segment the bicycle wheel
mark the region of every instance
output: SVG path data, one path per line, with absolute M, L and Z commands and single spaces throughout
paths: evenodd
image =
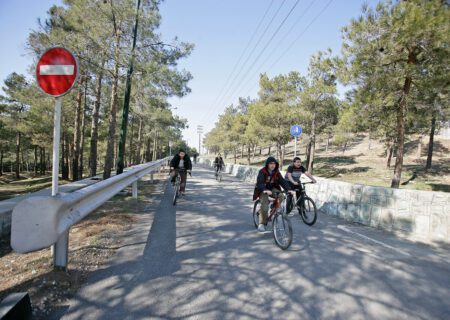
M 174 188 L 173 203 L 174 207 L 176 205 L 177 199 L 179 192 L 179 188 L 180 186 L 178 180 L 177 181 Z
M 317 211 L 315 203 L 311 198 L 305 196 L 302 207 L 298 207 L 299 213 L 304 223 L 310 226 L 314 225 L 317 219 Z
M 273 220 L 273 234 L 276 245 L 283 250 L 288 249 L 292 242 L 293 233 L 292 228 L 291 221 L 285 215 L 281 214 L 276 214 Z
M 260 200 L 256 200 L 258 201 L 255 201 L 253 211 L 253 221 L 256 229 L 259 225 L 259 211 L 261 207 L 261 205 Z

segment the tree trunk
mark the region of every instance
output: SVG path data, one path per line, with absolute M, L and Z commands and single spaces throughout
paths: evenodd
M 237 150 L 238 149 L 234 148 L 234 164 L 238 163 L 237 162 Z
M 428 150 L 427 154 L 426 171 L 430 169 L 431 169 L 432 163 L 432 159 L 434 144 L 434 138 L 436 126 L 436 115 L 437 114 L 433 113 L 429 138 Z
M 259 150 L 259 155 L 262 155 L 262 148 L 260 145 Z
M 326 145 L 326 149 L 325 152 L 328 153 L 329 144 L 330 136 L 331 135 L 327 135 Z
M 41 165 L 41 174 L 44 175 L 46 174 L 46 158 L 45 160 L 46 155 L 45 148 L 42 148 L 42 152 Z
M 394 173 L 394 176 L 391 183 L 391 188 L 399 188 L 401 178 L 403 162 L 404 152 L 404 142 L 405 128 L 406 106 L 406 99 L 409 93 L 411 85 L 412 80 L 410 76 L 407 76 L 405 80 L 402 95 L 398 104 L 397 111 L 397 138 L 396 157 Z
M 393 153 L 393 147 L 394 146 L 390 145 L 387 150 L 387 158 L 386 167 L 389 168 L 390 168 L 391 164 L 392 157 Z
M 141 155 L 140 157 L 142 145 L 143 126 L 143 121 L 141 117 L 139 117 L 139 122 L 138 137 L 136 151 L 135 164 L 140 162 L 140 161 Z
M 97 173 L 97 162 L 98 154 L 97 156 L 98 144 L 98 137 L 99 117 L 101 102 L 102 83 L 103 75 L 103 70 L 101 69 L 97 75 L 97 79 L 95 91 L 95 100 L 93 114 L 92 113 L 91 130 L 90 153 L 89 160 L 90 176 L 95 176 Z M 106 63 L 102 62 L 102 69 Z
M 269 145 L 268 150 L 268 154 L 270 157 L 271 151 L 271 145 Z
M 131 120 L 131 125 L 129 139 L 129 144 L 128 159 L 128 163 L 124 165 L 126 166 L 130 166 L 132 162 L 133 152 L 133 146 L 134 128 L 134 117 L 132 117 Z
M 72 168 L 72 172 L 71 181 L 75 181 L 79 180 L 79 159 L 80 155 L 81 135 L 81 128 L 82 106 L 83 80 L 81 80 L 78 86 L 78 90 L 76 99 L 76 103 L 74 129 L 73 147 Z
M 146 155 L 145 162 L 150 162 L 151 160 L 152 155 L 151 148 L 151 141 L 150 137 L 147 141 L 147 150 Z
M 62 143 L 61 162 L 61 171 L 62 179 L 64 180 L 68 180 L 69 178 L 68 158 L 67 152 L 68 154 L 68 136 L 66 132 L 63 132 L 62 137 Z
M 311 128 L 310 145 L 308 161 L 308 170 L 311 174 L 313 173 L 313 169 L 315 152 L 315 146 L 316 132 L 315 134 L 316 126 L 316 114 L 317 113 L 313 112 L 313 116 L 311 124 Z
M 36 146 L 34 146 L 34 176 L 36 177 L 38 174 L 38 147 Z
M 114 149 L 116 130 L 116 119 L 118 96 L 119 67 L 120 36 L 116 34 L 115 55 L 114 53 L 115 62 L 114 67 L 113 80 L 111 92 L 111 97 L 109 117 L 109 126 L 107 140 L 107 148 L 106 152 L 104 169 L 103 178 L 106 179 L 110 177 L 113 166 L 114 158 Z
M 20 177 L 20 166 L 19 168 L 20 162 L 20 158 L 21 140 L 21 133 L 18 131 L 16 135 L 16 149 L 15 170 L 15 175 L 16 179 L 19 179 Z
M 417 154 L 416 156 L 418 160 L 419 159 L 421 158 L 422 150 L 422 135 L 420 135 L 418 139 Z
M 247 162 L 250 167 L 251 161 L 251 156 L 250 158 L 251 148 L 249 144 L 247 147 Z
M 80 144 L 79 163 L 79 177 L 80 181 L 83 177 L 84 165 L 84 152 L 85 132 L 86 122 L 87 102 L 87 87 L 88 83 L 87 79 L 85 79 L 84 98 L 84 107 L 82 115 L 81 126 L 81 140 Z
M 0 150 L 0 176 L 4 175 L 3 174 L 3 165 L 4 151 L 2 150 Z

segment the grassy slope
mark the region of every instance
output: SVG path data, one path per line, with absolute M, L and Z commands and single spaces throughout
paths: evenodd
M 386 168 L 385 150 L 380 142 L 371 140 L 369 150 L 369 140 L 367 136 L 361 135 L 356 138 L 347 148 L 343 154 L 341 146 L 330 146 L 329 151 L 325 153 L 325 141 L 319 140 L 316 151 L 316 157 L 314 169 L 314 174 L 318 176 L 343 181 L 368 185 L 389 187 L 393 174 L 393 167 L 395 163 L 395 158 L 393 158 L 391 168 Z M 402 183 L 406 183 L 400 188 L 450 192 L 450 140 L 436 139 L 434 148 L 432 169 L 426 173 L 424 169 L 426 160 L 427 138 L 422 139 L 422 149 L 421 158 L 417 157 L 418 138 L 414 137 L 411 141 L 407 141 L 402 177 Z M 251 161 L 252 165 L 261 166 L 267 155 L 268 149 L 263 149 L 262 155 L 257 154 Z M 307 137 L 302 137 L 298 146 L 299 156 L 305 159 L 305 150 Z M 293 143 L 286 147 L 285 166 L 293 156 Z M 239 152 L 237 162 L 243 164 L 247 164 L 246 154 L 242 160 Z M 226 162 L 233 162 L 233 156 L 229 155 Z M 412 177 L 416 173 L 414 179 L 408 182 Z M 276 153 L 273 148 L 271 154 Z

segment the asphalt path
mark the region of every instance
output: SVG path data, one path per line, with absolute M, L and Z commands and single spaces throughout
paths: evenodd
M 450 249 L 444 246 L 433 246 L 412 242 L 385 231 L 353 224 L 320 213 L 316 224 L 311 227 L 304 224 L 298 215 L 291 216 L 295 237 L 290 248 L 284 252 L 276 246 L 270 233 L 260 234 L 255 230 L 251 215 L 253 186 L 228 175 L 220 183 L 214 180 L 213 170 L 197 167 L 188 181 L 187 194 L 175 207 L 171 205 L 172 189 L 168 183 L 159 205 L 149 211 L 131 231 L 123 246 L 107 267 L 96 272 L 68 305 L 63 319 L 313 319 L 450 319 Z

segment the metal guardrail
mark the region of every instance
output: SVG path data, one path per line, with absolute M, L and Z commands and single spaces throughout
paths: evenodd
M 12 213 L 11 238 L 11 246 L 17 253 L 26 253 L 46 248 L 56 244 L 54 251 L 54 267 L 67 267 L 68 243 L 68 230 L 74 225 L 122 190 L 132 184 L 132 196 L 137 199 L 138 182 L 142 177 L 165 165 L 170 158 L 165 158 L 156 161 L 132 167 L 121 174 L 65 195 L 30 197 L 18 203 Z

